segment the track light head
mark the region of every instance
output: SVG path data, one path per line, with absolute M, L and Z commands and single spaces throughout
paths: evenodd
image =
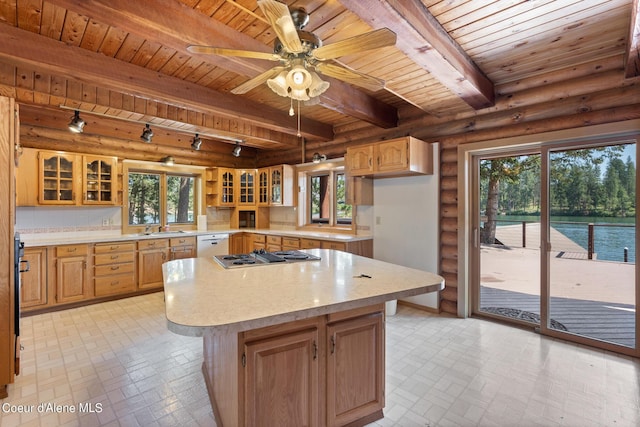
M 232 152 L 233 156 L 238 157 L 240 156 L 241 148 L 240 143 L 238 142 L 236 142 L 236 146 L 234 147 Z
M 326 155 L 322 154 L 320 154 L 316 152 L 317 153 L 314 153 L 312 158 L 312 162 L 316 164 L 326 160 L 327 159 Z
M 143 132 L 140 137 L 143 141 L 147 143 L 151 143 L 154 134 L 152 130 L 151 129 L 149 124 L 146 124 L 144 129 Z
M 162 159 L 162 162 L 167 166 L 173 166 L 175 163 L 175 159 L 171 156 L 167 156 Z
M 196 133 L 192 143 L 191 146 L 194 150 L 199 151 L 202 143 L 202 139 L 198 136 L 200 135 Z
M 68 127 L 71 132 L 78 133 L 82 133 L 85 125 L 86 124 L 84 120 L 80 118 L 79 112 L 80 111 L 76 110 L 73 117 L 72 118 L 68 125 Z

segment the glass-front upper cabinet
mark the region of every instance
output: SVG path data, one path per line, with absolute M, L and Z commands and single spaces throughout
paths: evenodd
M 275 168 L 271 168 L 271 204 L 280 205 L 282 204 L 282 168 L 278 167 L 273 167 Z
M 269 168 L 258 169 L 258 199 L 257 201 L 259 206 L 268 206 L 270 201 L 269 181 L 269 176 L 270 172 Z
M 222 206 L 233 206 L 235 202 L 234 192 L 235 188 L 234 182 L 235 172 L 233 169 L 224 169 L 220 168 L 220 176 L 219 180 L 220 190 L 219 194 L 220 198 L 219 205 Z
M 83 186 L 83 204 L 101 204 L 112 205 L 116 203 L 117 196 L 116 185 L 116 159 L 112 157 L 96 156 L 83 156 L 83 175 L 84 179 Z
M 40 151 L 38 156 L 39 160 L 39 204 L 46 204 L 71 205 L 76 204 L 75 183 L 77 178 L 76 173 L 77 156 L 55 152 Z
M 239 196 L 238 205 L 255 205 L 255 180 L 256 170 L 238 170 L 239 178 L 238 182 L 239 184 Z

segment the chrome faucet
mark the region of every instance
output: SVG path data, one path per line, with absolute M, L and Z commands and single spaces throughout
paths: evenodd
M 144 234 L 151 234 L 151 227 L 150 225 L 146 225 L 145 227 Z

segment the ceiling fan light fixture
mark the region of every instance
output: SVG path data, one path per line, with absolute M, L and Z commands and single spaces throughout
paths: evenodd
M 287 81 L 286 79 L 288 71 L 284 70 L 275 77 L 267 80 L 267 84 L 274 92 L 280 96 L 284 97 L 288 97 L 289 95 Z
M 308 93 L 309 97 L 313 98 L 319 96 L 326 91 L 330 87 L 330 83 L 322 80 L 316 72 L 311 71 L 312 80 L 311 84 L 308 89 Z
M 198 136 L 200 135 L 196 133 L 192 143 L 191 146 L 195 151 L 199 151 L 201 147 L 202 143 L 202 139 Z
M 308 101 L 310 98 L 307 92 L 307 90 L 303 89 L 291 89 L 290 93 L 289 91 L 289 96 L 293 99 L 301 101 Z
M 74 115 L 68 125 L 69 130 L 74 133 L 82 133 L 84 127 L 86 123 L 81 117 L 80 119 L 79 111 L 75 109 Z
M 149 124 L 146 124 L 144 129 L 143 132 L 140 137 L 143 141 L 147 143 L 151 143 L 152 141 L 153 135 L 154 135 L 152 130 L 151 129 Z
M 306 90 L 311 86 L 312 82 L 312 75 L 305 67 L 302 63 L 297 63 L 292 66 L 291 70 L 287 73 L 286 78 L 287 85 L 293 90 Z

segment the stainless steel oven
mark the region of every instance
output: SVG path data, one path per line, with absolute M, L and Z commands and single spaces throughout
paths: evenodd
M 28 261 L 22 259 L 24 255 L 24 242 L 21 241 L 20 234 L 16 232 L 14 235 L 14 316 L 15 314 L 14 322 L 15 334 L 16 338 L 15 343 L 15 374 L 19 376 L 20 368 L 20 352 L 21 348 L 20 339 L 20 306 L 21 284 L 21 273 L 29 271 L 30 266 Z

